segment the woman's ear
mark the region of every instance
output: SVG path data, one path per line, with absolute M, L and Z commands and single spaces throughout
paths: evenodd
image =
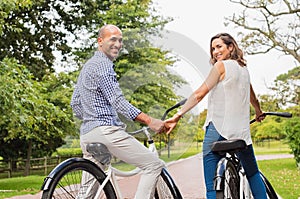
M 233 44 L 230 44 L 228 47 L 229 51 L 232 52 L 234 48 Z

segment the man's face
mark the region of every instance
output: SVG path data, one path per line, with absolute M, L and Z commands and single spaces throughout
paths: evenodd
M 116 59 L 122 46 L 122 32 L 116 27 L 107 27 L 109 28 L 105 29 L 104 34 L 100 37 L 98 37 L 98 40 L 99 50 L 106 54 L 106 55 L 109 59 L 113 61 L 115 59 Z

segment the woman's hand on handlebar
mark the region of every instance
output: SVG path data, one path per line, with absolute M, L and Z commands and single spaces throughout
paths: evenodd
M 258 122 L 260 122 L 265 119 L 266 116 L 265 113 L 264 113 L 260 110 L 261 111 L 257 111 L 256 114 L 255 120 Z
M 181 115 L 177 114 L 176 113 L 173 117 L 166 120 L 165 119 L 165 124 L 166 134 L 169 134 L 176 126 L 178 122 L 181 117 Z

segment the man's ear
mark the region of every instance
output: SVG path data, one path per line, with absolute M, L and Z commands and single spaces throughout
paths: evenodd
M 102 45 L 103 38 L 99 37 L 97 39 L 98 45 Z

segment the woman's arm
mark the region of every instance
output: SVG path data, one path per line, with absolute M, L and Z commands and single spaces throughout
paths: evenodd
M 224 77 L 225 73 L 224 65 L 223 62 L 217 62 L 212 68 L 209 74 L 206 79 L 198 89 L 192 93 L 183 106 L 173 117 L 165 121 L 165 126 L 167 130 L 167 134 L 169 133 L 176 127 L 177 123 L 182 116 L 187 112 L 197 105 L 207 94 L 214 86 L 216 86 L 219 81 Z
M 256 114 L 256 121 L 260 122 L 261 121 L 265 118 L 263 115 L 263 113 L 260 107 L 260 104 L 253 89 L 252 84 L 250 84 L 250 102 L 253 107 L 254 107 Z

